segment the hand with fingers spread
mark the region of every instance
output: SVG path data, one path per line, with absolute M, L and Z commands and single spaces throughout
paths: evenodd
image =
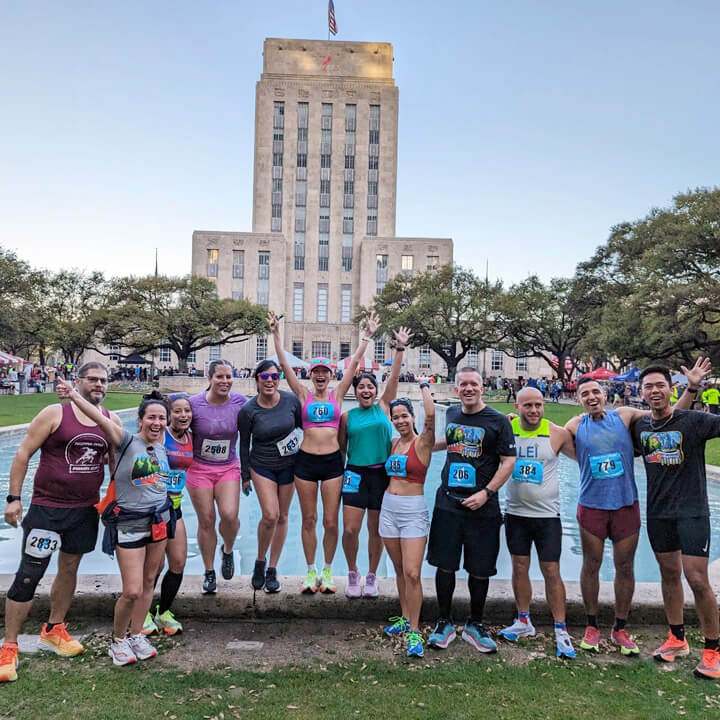
M 372 337 L 378 329 L 379 325 L 379 319 L 376 313 L 372 312 L 365 321 L 365 331 L 368 338 Z
M 274 311 L 269 311 L 267 315 L 267 319 L 268 325 L 273 336 L 279 336 L 279 319 Z
M 409 341 L 413 336 L 413 333 L 407 327 L 401 326 L 398 330 L 394 330 L 393 334 L 395 338 L 397 348 L 406 348 Z
M 699 357 L 691 369 L 681 365 L 681 370 L 687 379 L 688 381 L 688 386 L 692 388 L 698 388 L 702 382 L 712 371 L 712 365 L 710 359 L 707 357 Z

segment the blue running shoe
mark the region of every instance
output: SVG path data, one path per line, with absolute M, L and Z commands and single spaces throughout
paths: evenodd
M 406 653 L 407 657 L 424 657 L 423 641 L 422 637 L 418 631 L 410 631 L 407 636 L 407 649 Z
M 429 647 L 437 649 L 446 649 L 449 645 L 456 637 L 455 627 L 451 620 L 443 618 L 439 618 L 437 622 L 435 628 L 429 637 L 428 642 Z
M 462 639 L 469 643 L 479 651 L 485 653 L 493 653 L 497 651 L 497 646 L 495 642 L 488 633 L 483 624 L 467 621 L 464 627 L 462 635 Z
M 383 629 L 384 634 L 390 637 L 401 635 L 407 632 L 410 628 L 409 621 L 402 616 L 389 617 L 390 624 Z

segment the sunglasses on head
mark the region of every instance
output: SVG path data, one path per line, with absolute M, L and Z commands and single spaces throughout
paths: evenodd
M 410 398 L 404 397 L 406 398 L 398 398 L 393 400 L 388 404 L 391 409 L 398 406 L 403 406 L 409 409 L 412 414 L 412 404 Z
M 257 376 L 262 380 L 266 380 L 270 379 L 277 382 L 280 378 L 280 373 L 272 372 L 262 372 Z
M 172 393 L 167 396 L 168 400 L 171 401 L 179 399 L 185 399 L 189 398 L 189 397 L 188 393 L 182 392 L 178 392 L 176 393 Z

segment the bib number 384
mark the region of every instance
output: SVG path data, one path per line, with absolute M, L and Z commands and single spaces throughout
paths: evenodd
M 449 470 L 448 483 L 448 487 L 469 488 L 474 488 L 476 484 L 476 472 L 474 467 L 467 463 L 451 463 Z
M 29 555 L 36 558 L 43 559 L 51 556 L 53 552 L 60 549 L 61 545 L 61 538 L 57 532 L 40 529 L 32 529 L 28 534 L 25 545 L 25 552 Z

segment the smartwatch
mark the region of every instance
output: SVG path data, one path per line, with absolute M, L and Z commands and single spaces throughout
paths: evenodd
M 9 504 L 12 502 L 21 500 L 21 496 L 16 495 L 8 494 L 6 498 L 6 503 Z
M 483 489 L 486 493 L 488 497 L 488 501 L 497 495 L 497 491 L 493 490 L 488 487 L 483 488 Z

